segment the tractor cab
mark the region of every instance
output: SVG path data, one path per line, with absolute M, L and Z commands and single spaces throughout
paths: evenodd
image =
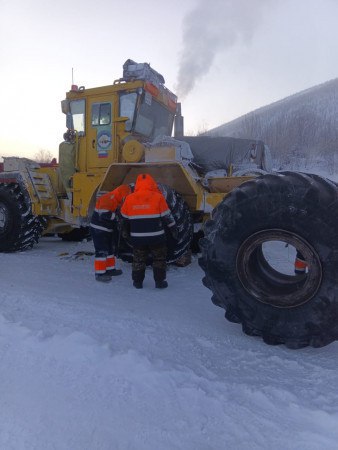
M 59 172 L 67 197 L 71 200 L 74 216 L 88 216 L 88 206 L 93 200 L 93 195 L 107 173 L 108 168 L 114 164 L 144 162 L 145 145 L 162 136 L 171 136 L 177 109 L 177 97 L 163 85 L 165 81 L 162 75 L 145 63 L 139 64 L 129 59 L 123 66 L 123 76 L 115 81 L 112 85 L 87 89 L 83 86 L 72 85 L 71 89 L 61 103 L 62 111 L 66 117 L 66 124 L 67 130 L 64 134 L 64 140 L 59 147 Z
M 64 135 L 65 144 L 75 144 L 74 153 L 76 171 L 84 172 L 95 169 L 106 168 L 112 163 L 125 162 L 126 158 L 123 155 L 123 148 L 126 143 L 132 140 L 139 142 L 150 142 L 161 136 L 171 136 L 177 104 L 177 97 L 164 86 L 164 78 L 146 63 L 138 64 L 131 60 L 127 60 L 123 67 L 123 77 L 115 81 L 113 85 L 90 89 L 74 85 L 61 103 L 63 112 L 66 116 L 67 131 Z M 60 163 L 63 158 L 60 154 Z M 69 153 L 68 145 L 66 145 L 67 151 Z

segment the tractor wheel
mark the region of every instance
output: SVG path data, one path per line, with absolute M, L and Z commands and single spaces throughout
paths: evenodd
M 175 220 L 178 231 L 178 240 L 173 240 L 170 233 L 167 234 L 167 238 L 168 252 L 167 261 L 171 263 L 176 261 L 190 249 L 190 245 L 193 238 L 193 220 L 190 212 L 188 206 L 180 194 L 173 189 L 166 185 L 158 184 L 159 188 L 164 196 Z
M 6 252 L 21 251 L 32 247 L 38 240 L 41 235 L 42 230 L 39 226 L 39 220 L 33 216 L 30 209 L 27 205 L 23 194 L 18 184 L 11 183 L 11 184 L 0 186 L 0 252 Z
M 161 184 L 157 184 L 166 199 L 168 205 L 175 219 L 178 231 L 178 240 L 173 240 L 169 232 L 167 235 L 167 241 L 168 249 L 167 262 L 171 263 L 177 260 L 189 250 L 193 235 L 193 220 L 188 207 L 181 195 L 169 186 Z M 130 262 L 132 261 L 132 248 L 130 244 L 121 237 L 119 247 L 119 256 L 122 260 Z
M 202 254 L 199 263 L 205 273 L 203 282 L 213 293 L 212 302 L 226 310 L 225 315 L 228 320 L 242 324 L 243 331 L 248 335 L 261 336 L 268 345 L 284 344 L 289 348 L 299 348 L 307 346 L 320 347 L 338 339 L 338 286 L 337 282 L 338 266 L 338 192 L 336 184 L 327 179 L 315 175 L 287 172 L 264 175 L 243 184 L 231 192 L 215 209 L 205 228 L 205 236 L 200 242 Z M 280 258 L 284 248 L 301 251 L 307 265 L 306 271 L 301 275 L 282 269 L 279 261 L 275 262 L 268 252 L 281 245 L 281 250 L 277 251 Z
M 43 232 L 46 228 L 48 223 L 47 218 L 43 216 L 37 216 L 35 222 L 35 226 L 34 231 L 36 239 L 37 242 L 39 238 L 40 238 Z

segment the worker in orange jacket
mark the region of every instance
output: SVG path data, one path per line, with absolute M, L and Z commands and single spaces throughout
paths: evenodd
M 177 239 L 177 229 L 175 221 L 164 197 L 158 188 L 154 179 L 148 174 L 140 174 L 137 178 L 134 192 L 126 197 L 125 201 L 121 209 L 121 213 L 124 220 L 124 224 L 127 229 L 133 249 L 132 277 L 134 287 L 139 289 L 143 287 L 146 265 L 149 254 L 152 258 L 153 274 L 156 288 L 165 288 L 169 285 L 166 280 L 166 260 L 167 256 L 166 229 L 170 232 L 174 239 Z
M 107 282 L 111 280 L 112 276 L 122 275 L 122 270 L 116 268 L 116 239 L 118 232 L 117 227 L 116 212 L 121 206 L 125 198 L 131 191 L 130 187 L 126 185 L 122 185 L 98 198 L 91 220 L 90 227 L 95 249 L 95 260 L 94 264 L 95 274 L 95 280 L 100 281 Z
M 296 256 L 294 264 L 294 271 L 296 275 L 302 275 L 306 273 L 306 268 L 307 270 L 308 265 L 304 258 L 303 254 L 299 251 L 297 250 Z

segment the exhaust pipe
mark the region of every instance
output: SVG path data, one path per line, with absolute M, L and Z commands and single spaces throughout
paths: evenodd
M 174 137 L 177 138 L 183 138 L 184 134 L 184 119 L 182 115 L 181 114 L 181 103 L 177 103 L 176 108 L 176 112 L 174 120 Z

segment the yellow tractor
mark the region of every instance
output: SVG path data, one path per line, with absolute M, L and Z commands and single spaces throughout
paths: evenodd
M 123 67 L 123 76 L 107 86 L 87 89 L 73 85 L 61 104 L 68 128 L 59 147 L 59 164 L 42 165 L 24 158 L 4 158 L 4 170 L 0 175 L 0 251 L 20 251 L 32 247 L 42 234 L 56 233 L 64 239 L 75 240 L 87 236 L 91 216 L 97 197 L 121 184 L 133 184 L 138 174 L 146 172 L 156 179 L 169 204 L 178 226 L 179 239 L 170 245 L 168 261 L 173 262 L 184 256 L 200 237 L 200 264 L 205 272 L 204 284 L 213 291 L 213 302 L 225 309 L 227 319 L 241 323 L 246 334 L 262 336 L 265 342 L 272 344 L 282 343 L 293 348 L 325 345 L 338 337 L 336 293 L 332 280 L 335 275 L 337 254 L 335 247 L 337 190 L 334 183 L 314 175 L 290 173 L 272 173 L 268 149 L 260 140 L 184 136 L 181 106 L 176 97 L 165 85 L 163 76 L 147 64 L 127 60 Z M 301 251 L 307 263 L 307 269 L 302 276 L 282 273 L 270 264 L 263 246 L 277 241 Z M 126 242 L 121 242 L 121 256 L 127 259 L 131 252 Z

